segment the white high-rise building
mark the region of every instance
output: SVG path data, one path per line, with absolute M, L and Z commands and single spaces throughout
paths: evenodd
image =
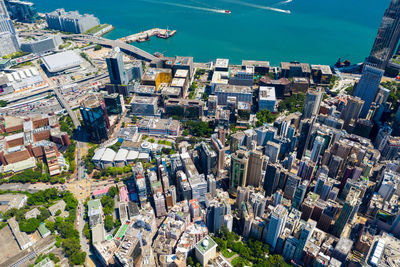
M 325 141 L 323 137 L 319 136 L 318 135 L 315 139 L 311 155 L 311 159 L 313 162 L 317 162 L 323 146 L 324 142 Z
M 284 206 L 279 204 L 272 213 L 271 216 L 270 221 L 268 225 L 268 230 L 265 242 L 271 246 L 271 251 L 274 251 L 276 246 L 277 240 L 283 229 L 287 218 L 288 212 Z

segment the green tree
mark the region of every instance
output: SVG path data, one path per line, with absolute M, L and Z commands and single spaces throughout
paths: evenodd
M 4 107 L 8 105 L 7 104 L 8 102 L 4 100 L 0 100 L 0 107 Z
M 19 221 L 19 226 L 21 231 L 23 232 L 32 233 L 39 227 L 40 223 L 41 222 L 37 219 L 35 218 L 31 218 L 27 220 L 23 220 Z
M 116 186 L 112 186 L 114 187 L 109 188 L 109 190 L 107 194 L 111 197 L 113 198 L 118 194 L 118 190 Z
M 114 228 L 114 224 L 113 217 L 112 215 L 107 215 L 106 217 L 105 215 L 104 226 L 106 231 L 110 231 Z
M 111 197 L 107 195 L 103 195 L 101 199 L 101 201 L 103 208 L 103 212 L 105 215 L 109 215 L 113 213 L 114 209 L 114 199 Z

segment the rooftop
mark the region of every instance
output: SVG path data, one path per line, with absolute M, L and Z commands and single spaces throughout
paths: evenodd
M 260 86 L 259 91 L 259 99 L 261 100 L 268 101 L 276 101 L 275 88 L 273 87 Z
M 43 57 L 42 60 L 44 64 L 49 72 L 57 72 L 61 71 L 78 66 L 82 64 L 83 60 L 76 52 L 72 51 L 68 50 L 70 51 L 66 51 L 51 55 Z
M 204 254 L 211 249 L 215 247 L 217 247 L 217 245 L 213 239 L 209 236 L 206 236 L 195 245 L 196 249 L 203 254 Z

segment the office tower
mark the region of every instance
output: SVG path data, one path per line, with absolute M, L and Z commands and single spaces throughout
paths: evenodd
M 171 196 L 172 204 L 173 207 L 177 202 L 176 187 L 174 185 L 170 185 L 169 190 L 168 188 L 168 192 Z
M 321 215 L 316 226 L 320 229 L 326 232 L 329 232 L 331 228 L 332 224 L 335 220 L 337 212 L 340 210 L 340 206 L 337 202 L 330 200 L 326 201 L 326 206 Z
M 243 187 L 239 186 L 237 189 L 237 195 L 235 203 L 237 209 L 238 207 L 239 211 L 242 207 L 242 203 L 244 202 L 247 202 L 249 198 L 249 193 L 250 193 L 247 187 Z
M 400 105 L 397 111 L 394 116 L 392 126 L 393 130 L 392 132 L 393 136 L 400 136 Z
M 98 18 L 92 15 L 86 14 L 82 15 L 75 11 L 66 12 L 64 9 L 58 9 L 46 15 L 46 21 L 50 29 L 79 34 L 80 33 L 84 33 L 94 27 L 99 25 L 100 23 Z
M 213 134 L 211 138 L 211 143 L 217 154 L 217 167 L 216 165 L 217 171 L 223 170 L 225 167 L 225 148 L 218 137 L 217 134 Z
M 290 173 L 287 178 L 284 191 L 284 197 L 291 200 L 293 199 L 297 188 L 299 185 L 301 181 L 301 178 L 294 174 Z
M 205 197 L 208 190 L 208 186 L 206 181 L 204 177 L 204 175 L 200 175 L 198 174 L 188 178 L 189 183 L 192 189 L 192 199 L 196 199 L 199 203 L 205 202 Z
M 313 162 L 317 162 L 320 154 L 321 154 L 321 151 L 324 144 L 325 140 L 323 137 L 319 136 L 317 136 L 314 141 L 314 143 L 311 155 L 311 159 Z
M 265 211 L 266 204 L 266 200 L 264 196 L 261 194 L 254 194 L 250 195 L 250 202 L 252 206 L 254 217 L 258 217 L 263 218 Z
M 164 216 L 167 214 L 166 207 L 165 198 L 163 194 L 159 192 L 157 192 L 157 193 L 153 195 L 154 204 L 155 206 L 156 216 L 159 217 Z
M 314 90 L 309 90 L 307 91 L 303 109 L 302 114 L 304 119 L 310 118 L 318 114 L 322 98 L 322 92 L 320 89 Z
M 214 233 L 218 232 L 219 229 L 223 226 L 224 220 L 224 210 L 225 208 L 223 204 L 221 203 L 212 202 L 208 208 L 207 207 L 206 216 L 206 224 L 209 231 L 209 232 Z
M 370 54 L 366 62 L 371 65 L 384 70 L 387 66 L 395 51 L 397 49 L 400 37 L 400 0 L 391 0 L 390 4 L 388 8 L 385 12 L 380 26 L 374 43 Z
M 110 54 L 106 59 L 107 66 L 110 78 L 110 83 L 112 84 L 121 85 L 125 85 L 129 82 L 127 74 L 125 70 L 125 66 L 124 65 L 122 52 L 121 52 L 119 47 L 115 47 L 110 53 Z
M 314 118 L 310 118 L 312 119 L 306 119 L 302 120 L 299 127 L 300 129 L 300 134 L 297 144 L 298 142 L 297 149 L 297 159 L 301 159 L 303 156 L 306 146 L 307 142 L 308 143 L 310 132 L 312 130 L 314 122 Z
M 9 12 L 8 14 L 7 8 L 5 4 L 5 0 L 0 0 L 0 15 L 4 15 L 8 18 L 9 16 Z
M 281 169 L 279 165 L 278 164 L 274 164 L 268 163 L 264 179 L 264 183 L 263 187 L 266 193 L 266 196 L 271 196 L 276 190 L 278 186 Z
M 299 241 L 296 247 L 295 253 L 294 254 L 294 258 L 297 263 L 302 262 L 303 254 L 303 250 L 308 240 L 311 236 L 316 226 L 316 222 L 314 221 L 307 222 L 303 221 L 301 221 L 300 232 L 299 238 L 298 239 Z
M 354 187 L 352 187 L 347 195 L 346 200 L 343 206 L 339 216 L 334 225 L 333 230 L 333 235 L 340 237 L 347 223 L 353 212 L 353 211 L 357 204 L 360 194 L 360 190 L 359 190 Z
M 143 74 L 143 63 L 140 61 L 139 60 L 132 62 L 128 63 L 125 67 L 125 70 L 127 74 L 128 81 L 132 81 L 133 80 L 138 81 L 140 82 L 142 78 Z
M 344 128 L 347 129 L 349 125 L 357 120 L 363 107 L 364 103 L 365 102 L 358 97 L 348 96 L 347 101 L 347 103 L 345 107 L 341 113 L 341 118 L 344 122 Z
M 83 120 L 83 123 L 87 130 L 90 136 L 91 141 L 96 143 L 100 143 L 108 139 L 108 129 L 110 128 L 110 124 L 108 118 L 108 116 L 104 102 L 100 102 L 96 97 L 92 97 L 87 99 L 80 108 L 81 115 Z
M 310 219 L 312 215 L 314 210 L 315 204 L 319 197 L 319 195 L 312 192 L 309 192 L 301 205 L 301 210 L 302 214 L 301 215 L 301 219 L 307 221 Z
M 214 95 L 210 95 L 208 99 L 208 115 L 215 115 L 217 110 L 218 102 L 218 97 Z
M 34 23 L 39 17 L 35 6 L 34 3 L 25 1 L 15 0 L 5 0 L 5 6 L 6 6 L 11 19 L 16 20 L 20 22 Z M 2 6 L 2 1 L 0 1 L 0 11 L 3 7 Z
M 384 71 L 380 69 L 367 65 L 365 65 L 362 72 L 362 75 L 356 87 L 354 92 L 354 96 L 358 97 L 364 101 L 364 104 L 360 114 L 360 118 L 366 118 L 372 103 L 374 100 L 378 90 L 381 79 L 384 73 Z
M 275 249 L 276 244 L 278 237 L 281 233 L 284 227 L 287 218 L 288 212 L 285 207 L 279 204 L 279 205 L 275 207 L 275 208 L 271 214 L 270 221 L 268 225 L 268 231 L 267 233 L 265 242 L 271 246 L 272 253 Z
M 225 147 L 226 139 L 226 130 L 223 128 L 219 128 L 217 132 L 218 134 L 218 139 L 219 139 L 223 146 L 224 147 Z
M 255 131 L 257 135 L 257 140 L 256 138 L 257 144 L 257 145 L 261 146 L 265 146 L 265 145 L 268 141 L 272 141 L 274 140 L 277 133 L 277 129 L 275 127 L 271 127 L 263 125 L 263 126 L 260 127 L 255 129 Z
M 284 245 L 281 255 L 282 253 L 282 257 L 287 261 L 289 261 L 294 258 L 293 257 L 296 250 L 296 248 L 298 245 L 299 240 L 297 239 L 293 236 L 289 236 L 285 239 L 284 244 Z M 278 248 L 280 245 L 280 241 L 282 237 L 281 237 L 278 239 L 276 251 L 278 254 Z
M 259 186 L 261 182 L 261 175 L 264 158 L 263 154 L 259 151 L 254 150 L 256 151 L 251 151 L 249 154 L 249 158 L 247 176 L 247 180 L 246 185 L 251 185 L 255 187 Z
M 18 40 L 16 35 L 9 32 L 0 32 L 0 56 L 8 55 L 16 52 L 19 51 L 19 45 Z
M 213 175 L 207 175 L 208 192 L 209 192 L 212 198 L 216 197 L 216 181 Z
M 210 145 L 204 142 L 202 142 L 197 148 L 197 149 L 199 156 L 199 164 L 202 171 L 205 175 L 211 174 L 215 174 L 216 173 L 217 165 L 217 156 L 216 152 L 212 149 Z
M 121 97 L 119 94 L 115 93 L 113 94 L 105 95 L 104 98 L 105 105 L 107 110 L 107 114 L 110 115 L 118 115 L 122 114 L 122 108 Z
M 238 186 L 245 186 L 246 184 L 247 177 L 248 161 L 248 152 L 247 152 L 243 150 L 239 150 L 234 154 L 232 154 L 231 159 L 231 172 L 230 191 L 232 192 L 236 192 Z
M 268 141 L 265 147 L 265 155 L 269 157 L 269 162 L 274 163 L 276 163 L 277 162 L 280 151 L 280 147 L 281 148 L 280 144 L 272 142 L 273 141 Z
M 329 169 L 328 176 L 332 178 L 336 178 L 340 171 L 341 165 L 342 167 L 343 160 L 344 159 L 339 156 L 333 155 L 330 160 L 328 167 Z
M 8 14 L 7 9 L 4 3 L 4 0 L 0 0 L 0 56 L 3 56 L 16 52 L 20 50 L 19 46 L 18 37 L 16 34 L 14 27 L 10 18 Z
M 297 175 L 303 179 L 301 180 L 311 180 L 312 176 L 313 176 L 316 164 L 314 162 L 307 158 L 303 158 L 305 159 L 301 160 L 298 166 L 298 168 Z
M 233 224 L 233 216 L 230 214 L 226 214 L 224 217 L 224 226 L 231 232 L 232 232 Z
M 301 203 L 302 203 L 305 196 L 306 190 L 307 192 L 308 181 L 305 180 L 298 186 L 295 192 L 292 202 L 292 207 L 299 210 L 300 208 Z

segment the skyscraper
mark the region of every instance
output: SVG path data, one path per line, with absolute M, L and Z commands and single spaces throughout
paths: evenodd
M 347 103 L 341 114 L 341 119 L 343 119 L 344 123 L 344 128 L 348 130 L 348 126 L 354 121 L 355 122 L 358 118 L 363 107 L 364 103 L 365 102 L 358 97 L 349 96 L 347 99 Z
M 271 214 L 271 216 L 270 221 L 268 225 L 268 229 L 265 242 L 271 246 L 271 251 L 274 251 L 277 241 L 279 235 L 284 227 L 288 213 L 288 212 L 285 207 L 279 204 L 274 210 Z
M 246 184 L 247 177 L 248 161 L 248 152 L 243 150 L 239 150 L 234 154 L 232 154 L 231 159 L 231 174 L 230 189 L 232 192 L 236 192 L 237 187 L 240 186 L 245 186 Z
M 393 55 L 398 46 L 399 41 L 400 37 L 400 0 L 391 0 L 389 7 L 386 9 L 373 46 L 370 55 L 367 60 L 367 63 L 378 68 L 383 69 L 387 67 L 389 61 Z
M 124 65 L 122 52 L 121 52 L 119 47 L 115 47 L 111 52 L 110 55 L 106 59 L 107 66 L 110 78 L 110 82 L 111 84 L 124 85 L 128 84 L 128 78 Z
M 105 105 L 107 110 L 107 114 L 112 115 L 117 115 L 122 114 L 122 110 L 121 97 L 119 94 L 115 93 L 113 94 L 105 95 L 104 98 Z
M 261 179 L 261 174 L 264 157 L 262 153 L 259 151 L 250 151 L 249 161 L 248 163 L 247 180 L 246 185 L 251 185 L 257 187 L 260 185 Z
M 211 205 L 207 208 L 206 215 L 206 223 L 207 227 L 210 232 L 215 233 L 223 226 L 224 220 L 224 208 L 223 204 L 219 203 L 211 203 Z
M 215 175 L 217 168 L 217 156 L 216 152 L 212 149 L 210 145 L 204 142 L 202 142 L 197 148 L 197 150 L 199 154 L 199 164 L 202 171 L 205 175 L 208 175 L 214 173 Z
M 323 137 L 319 136 L 317 136 L 314 141 L 314 143 L 311 155 L 311 159 L 313 162 L 317 162 L 320 154 L 321 154 L 321 151 L 324 144 L 325 140 Z
M 300 206 L 304 199 L 306 191 L 307 191 L 308 181 L 305 180 L 298 186 L 295 192 L 292 202 L 292 207 L 299 210 L 300 208 Z
M 303 254 L 303 250 L 307 241 L 312 234 L 316 226 L 316 222 L 314 221 L 307 222 L 303 221 L 301 221 L 301 223 L 299 241 L 296 247 L 295 253 L 294 254 L 294 258 L 296 261 L 298 263 L 302 261 Z
M 208 191 L 210 194 L 212 198 L 216 197 L 216 181 L 213 175 L 211 174 L 212 175 L 207 175 L 207 179 Z
M 370 107 L 376 96 L 381 79 L 384 73 L 384 70 L 374 67 L 367 65 L 365 65 L 363 69 L 361 78 L 357 85 L 355 89 L 354 96 L 361 98 L 364 102 L 364 104 L 360 114 L 360 118 L 366 118 L 368 114 Z
M 266 193 L 266 196 L 270 196 L 274 193 L 278 186 L 280 175 L 281 169 L 279 165 L 277 164 L 273 164 L 269 163 L 267 166 L 266 172 L 265 174 L 264 183 L 263 187 Z
M 2 56 L 10 54 L 16 52 L 20 50 L 19 46 L 18 37 L 15 31 L 14 27 L 7 11 L 7 9 L 4 3 L 4 0 L 0 0 L 0 56 Z
M 302 113 L 303 113 L 303 118 L 310 118 L 315 115 L 318 114 L 322 98 L 322 91 L 319 89 L 315 90 L 309 90 L 307 91 L 304 105 Z
M 80 110 L 84 125 L 87 129 L 90 136 L 91 141 L 98 143 L 103 142 L 101 141 L 107 140 L 108 136 L 108 129 L 110 126 L 106 109 L 104 103 L 99 101 L 96 97 L 92 97 L 86 100 Z
M 8 18 L 9 16 L 4 0 L 0 0 L 0 15 L 4 15 Z
M 340 237 L 343 231 L 345 226 L 347 223 L 353 212 L 353 210 L 356 206 L 360 195 L 360 190 L 356 189 L 355 187 L 351 187 L 351 188 L 346 198 L 346 200 L 345 204 L 344 204 L 339 216 L 334 225 L 333 231 L 333 235 Z

